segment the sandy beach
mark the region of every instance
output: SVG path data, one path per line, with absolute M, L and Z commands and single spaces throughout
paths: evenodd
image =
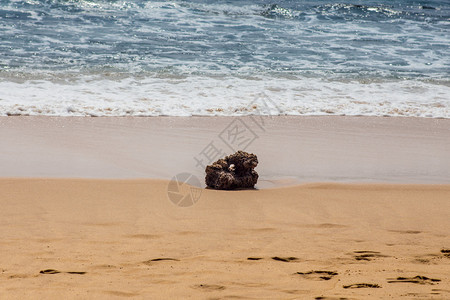
M 447 299 L 450 295 L 450 258 L 440 251 L 449 247 L 448 229 L 450 225 L 449 213 L 450 186 L 311 184 L 286 188 L 232 192 L 204 190 L 197 204 L 189 208 L 176 207 L 167 197 L 167 182 L 158 180 L 128 180 L 4 179 L 0 181 L 1 212 L 2 284 L 1 293 L 9 299 L 101 298 L 128 297 L 151 299 L 315 299 L 380 299 L 392 298 Z M 356 284 L 365 284 L 360 288 L 344 288 Z M 45 274 L 48 269 L 60 271 L 56 274 Z
M 0 0 L 0 300 L 47 299 L 299 299 L 304 300 L 429 299 L 450 300 L 450 1 L 319 1 L 261 1 L 239 0 L 217 1 Z
M 284 117 L 266 118 L 259 124 L 249 117 L 241 119 L 257 136 L 246 150 L 257 154 L 261 164 L 256 168 L 261 177 L 257 190 L 235 191 L 219 191 L 202 189 L 194 206 L 181 207 L 174 204 L 168 192 L 171 177 L 181 172 L 189 172 L 203 181 L 202 170 L 195 160 L 210 142 L 225 143 L 220 137 L 236 118 L 86 118 L 0 117 L 0 242 L 1 296 L 6 299 L 99 299 L 122 298 L 155 299 L 444 299 L 450 298 L 450 176 L 450 121 L 445 119 L 354 117 Z

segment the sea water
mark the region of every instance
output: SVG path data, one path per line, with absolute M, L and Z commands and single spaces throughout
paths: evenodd
M 450 118 L 450 1 L 385 0 L 381 1 L 337 0 L 271 0 L 118 1 L 94 0 L 0 0 L 0 115 L 113 116 L 143 116 L 240 115 L 260 113 L 271 115 L 348 115 L 408 116 Z

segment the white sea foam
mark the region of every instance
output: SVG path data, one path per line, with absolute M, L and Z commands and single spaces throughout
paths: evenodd
M 326 114 L 412 116 L 449 118 L 450 91 L 448 49 L 450 38 L 448 32 L 450 8 L 441 1 L 427 0 L 422 6 L 384 1 L 363 5 L 316 1 L 228 1 L 222 4 L 212 0 L 174 1 L 143 1 L 72 0 L 68 1 L 3 0 L 0 14 L 0 115 L 123 116 L 129 115 L 160 116 L 269 114 L 320 115 Z M 262 98 L 273 104 L 270 110 L 260 109 Z
M 353 81 L 332 81 L 316 78 L 283 78 L 277 77 L 255 78 L 189 76 L 188 77 L 168 75 L 147 77 L 127 77 L 115 79 L 99 78 L 92 76 L 85 76 L 81 79 L 59 80 L 28 80 L 24 81 L 4 80 L 0 81 L 0 115 L 40 115 L 63 116 L 173 116 L 210 115 L 233 116 L 250 114 L 287 115 L 359 115 L 382 116 L 407 116 L 441 118 L 450 118 L 450 87 L 446 84 L 413 80 L 403 80 L 363 82 Z M 267 104 L 271 109 L 264 109 Z

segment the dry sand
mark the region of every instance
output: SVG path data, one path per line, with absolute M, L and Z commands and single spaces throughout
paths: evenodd
M 274 189 L 232 192 L 204 190 L 196 205 L 186 208 L 176 207 L 167 197 L 167 180 L 1 179 L 0 184 L 0 201 L 1 293 L 3 299 L 47 299 L 132 297 L 150 299 L 217 299 L 222 298 L 251 299 L 341 299 L 399 299 L 450 299 L 450 257 L 440 250 L 450 248 L 449 232 L 450 185 L 374 185 L 312 184 Z M 381 288 L 343 288 L 355 284 L 377 285 Z M 46 269 L 61 271 L 56 274 L 41 274 Z M 413 278 L 405 282 L 398 277 Z M 87 272 L 83 274 L 71 274 L 67 272 Z M 274 259 L 293 259 L 287 262 Z
M 241 119 L 259 136 L 247 149 L 259 155 L 260 190 L 230 192 L 182 188 L 181 194 L 201 193 L 195 205 L 179 208 L 168 195 L 169 179 L 178 172 L 187 171 L 201 178 L 202 170 L 196 167 L 194 158 L 211 141 L 217 141 L 218 136 L 235 118 L 76 118 L 13 117 L 0 119 L 0 281 L 0 299 L 83 299 L 102 298 L 183 299 L 316 299 L 450 299 L 450 154 L 450 120 L 402 118 L 328 117 L 290 117 L 266 118 L 263 129 L 250 118 Z M 310 181 L 331 182 L 301 184 Z

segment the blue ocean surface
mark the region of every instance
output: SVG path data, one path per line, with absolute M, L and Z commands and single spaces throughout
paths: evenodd
M 0 0 L 0 115 L 55 115 L 142 116 L 239 115 L 256 113 L 298 115 L 371 115 L 433 117 L 450 118 L 450 1 L 419 1 L 405 0 L 383 1 L 288 1 L 246 1 L 242 0 L 172 1 Z

